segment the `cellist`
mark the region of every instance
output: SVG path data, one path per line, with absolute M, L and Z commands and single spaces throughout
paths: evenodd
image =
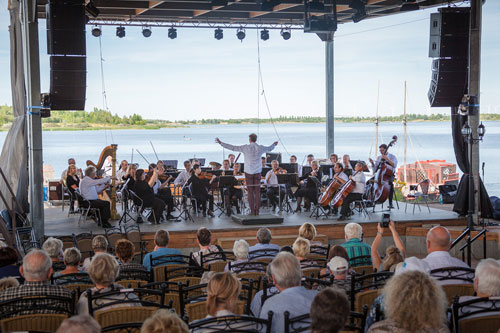
M 342 163 L 338 162 L 337 161 L 334 165 L 333 169 L 334 173 L 332 179 L 337 178 L 341 180 L 343 184 L 344 183 L 347 182 L 349 178 L 343 171 L 344 169 Z M 333 209 L 333 214 L 337 214 L 338 213 L 338 209 L 339 208 L 335 207 Z
M 388 164 L 393 168 L 394 172 L 392 176 L 389 180 L 390 187 L 390 191 L 388 199 L 389 199 L 389 209 L 395 208 L 393 207 L 394 187 L 394 176 L 397 166 L 398 162 L 396 156 L 388 152 L 388 146 L 385 144 L 381 144 L 379 147 L 380 155 L 375 162 L 370 158 L 369 160 L 371 164 L 373 169 L 376 170 L 379 166 L 379 164 L 383 161 Z
M 341 208 L 341 215 L 338 219 L 338 221 L 342 221 L 347 219 L 351 214 L 350 203 L 358 200 L 362 200 L 363 195 L 365 191 L 365 187 L 366 179 L 364 174 L 362 170 L 365 166 L 365 162 L 359 161 L 355 166 L 354 170 L 354 174 L 348 177 L 355 183 L 353 190 L 347 195 L 343 201 Z

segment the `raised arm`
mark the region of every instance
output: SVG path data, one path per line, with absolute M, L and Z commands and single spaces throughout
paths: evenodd
M 220 144 L 221 146 L 227 149 L 234 151 L 243 152 L 243 149 L 244 145 L 240 146 L 237 146 L 229 144 L 222 142 L 218 137 L 215 139 L 216 143 Z
M 382 239 L 383 233 L 383 229 L 380 224 L 381 223 L 378 223 L 377 228 L 377 234 L 373 242 L 371 247 L 371 251 L 372 265 L 374 269 L 379 270 L 380 265 L 382 261 L 378 252 L 378 248 Z
M 270 152 L 271 151 L 277 146 L 278 142 L 279 141 L 275 141 L 274 143 L 269 146 L 261 146 L 262 153 Z
M 389 224 L 389 228 L 392 234 L 394 242 L 396 246 L 400 251 L 404 259 L 405 257 L 405 249 L 403 244 L 396 229 L 394 221 L 391 219 Z

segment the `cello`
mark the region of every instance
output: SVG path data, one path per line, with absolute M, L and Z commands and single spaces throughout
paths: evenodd
M 337 177 L 334 177 L 333 179 L 322 194 L 321 195 L 318 201 L 319 204 L 324 208 L 325 208 L 329 205 L 333 198 L 335 193 L 345 184 L 345 181 Z
M 394 174 L 394 168 L 383 159 L 382 158 L 374 172 L 373 183 L 371 190 L 371 197 L 374 203 L 384 203 L 389 196 L 390 192 L 390 183 L 391 179 Z M 383 156 L 387 155 L 389 148 L 394 145 L 397 141 L 397 136 L 393 136 L 392 140 L 387 146 L 385 150 Z
M 338 208 L 342 205 L 343 201 L 348 195 L 350 193 L 351 193 L 355 186 L 355 180 L 354 182 L 351 178 L 346 182 L 345 182 L 332 199 L 334 207 Z M 353 177 L 360 172 L 363 172 L 363 168 L 360 169 L 351 176 Z

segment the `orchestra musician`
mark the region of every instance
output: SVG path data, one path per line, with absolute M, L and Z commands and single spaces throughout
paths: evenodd
M 291 155 L 290 158 L 290 163 L 297 163 L 297 159 L 296 155 Z M 302 176 L 302 165 L 298 164 L 298 168 L 297 172 L 299 177 Z
M 60 182 L 66 186 L 67 173 L 68 169 L 67 168 L 62 172 Z M 83 177 L 82 170 L 79 168 L 77 168 L 76 174 L 81 180 Z M 71 165 L 75 165 L 76 167 L 76 163 L 74 158 L 69 158 L 68 161 L 68 167 Z
M 162 217 L 165 206 L 166 205 L 164 201 L 156 197 L 153 190 L 153 186 L 154 186 L 158 177 L 158 172 L 156 168 L 154 168 L 148 180 L 146 182 L 146 174 L 143 169 L 139 169 L 136 171 L 135 192 L 139 198 L 143 201 L 143 206 L 148 208 L 151 207 L 153 212 L 148 218 L 148 222 L 159 224 Z
M 352 191 L 347 195 L 343 201 L 341 208 L 341 215 L 338 219 L 338 221 L 342 221 L 347 219 L 351 214 L 350 203 L 358 200 L 362 200 L 363 195 L 365 191 L 365 185 L 366 181 L 365 176 L 362 170 L 365 166 L 365 162 L 359 161 L 355 166 L 355 174 L 348 177 L 352 179 L 355 185 Z
M 120 165 L 120 169 L 117 171 L 116 176 L 119 182 L 120 182 L 124 179 L 122 178 L 127 175 L 128 167 L 128 163 L 126 160 L 122 160 Z
M 231 200 L 231 205 L 235 206 L 236 208 L 237 214 L 241 213 L 238 201 L 243 199 L 243 191 L 241 188 L 237 188 L 233 186 L 229 188 L 229 196 Z M 241 176 L 244 174 L 240 171 L 241 167 L 241 163 L 235 163 L 233 166 L 233 170 L 232 175 L 235 176 Z
M 183 186 L 188 180 L 191 176 L 191 163 L 189 160 L 185 160 L 183 164 L 184 164 L 185 170 L 181 171 L 174 181 L 174 184 L 177 186 Z
M 192 197 L 196 199 L 199 205 L 201 203 L 203 216 L 206 217 L 207 215 L 207 201 L 209 201 L 208 215 L 212 217 L 216 217 L 213 212 L 214 200 L 213 195 L 209 194 L 208 189 L 217 176 L 212 175 L 209 180 L 202 175 L 201 168 L 199 164 L 195 164 L 193 167 L 193 172 L 186 184 L 187 186 L 191 186 L 191 191 Z
M 169 183 L 173 177 L 165 175 L 165 170 L 162 162 L 161 164 L 156 165 L 158 176 L 153 187 L 154 195 L 163 201 L 164 201 L 167 207 L 167 220 L 174 219 L 174 218 L 171 214 L 174 209 L 174 202 Z M 154 163 L 149 166 L 151 172 L 155 165 Z M 160 178 L 164 180 L 163 183 L 160 180 Z
M 343 183 L 347 182 L 349 178 L 343 171 L 344 169 L 342 164 L 338 162 L 334 164 L 333 171 L 334 173 L 331 178 L 337 178 L 341 179 Z M 338 213 L 338 209 L 339 208 L 335 207 L 333 209 L 333 214 L 337 214 Z
M 222 166 L 219 162 L 210 162 L 209 165 L 211 166 L 211 170 L 215 171 L 216 170 L 220 170 Z
M 223 160 L 222 168 L 223 172 L 222 175 L 226 175 L 226 172 L 228 176 L 230 173 L 229 171 L 231 170 L 230 165 L 230 161 L 228 159 L 224 159 L 226 160 Z
M 263 156 L 261 158 L 261 162 L 262 168 L 266 168 L 267 166 L 267 158 Z
M 262 166 L 262 159 L 259 163 L 259 158 L 264 154 L 273 150 L 277 146 L 278 142 L 275 142 L 269 146 L 263 146 L 256 143 L 257 139 L 257 135 L 253 133 L 249 135 L 249 144 L 237 146 L 221 142 L 218 137 L 215 141 L 225 148 L 234 151 L 238 151 L 244 153 L 245 174 L 246 184 L 248 188 L 248 198 L 251 215 L 259 215 L 260 203 L 260 189 Z
M 388 146 L 385 144 L 381 144 L 379 147 L 380 154 L 375 162 L 370 158 L 369 160 L 371 164 L 373 169 L 376 170 L 381 162 L 384 161 L 392 167 L 394 171 L 393 175 L 389 181 L 390 187 L 390 191 L 388 199 L 389 199 L 389 209 L 393 209 L 394 185 L 394 178 L 398 162 L 396 156 L 388 152 Z
M 265 182 L 267 186 L 267 189 L 266 193 L 273 207 L 273 211 L 275 211 L 277 206 L 282 202 L 285 194 L 286 189 L 284 185 L 279 185 L 277 175 L 285 173 L 287 171 L 279 167 L 279 163 L 277 160 L 273 160 L 271 163 L 272 170 L 268 171 L 265 177 Z M 279 194 L 279 199 L 277 198 Z
M 133 192 L 135 189 L 135 181 L 137 166 L 137 164 L 129 164 L 128 166 L 126 175 L 122 176 L 121 180 L 122 179 L 125 183 L 126 182 L 128 181 L 127 185 L 128 189 L 132 190 Z
M 335 165 L 338 161 L 338 155 L 333 153 L 331 153 L 329 158 L 330 162 L 331 165 Z
M 228 159 L 230 163 L 230 168 L 234 168 L 235 162 L 236 164 L 235 159 L 236 159 L 234 154 L 231 153 L 228 155 Z
M 72 194 L 70 202 L 70 213 L 74 213 L 74 202 L 75 194 L 74 192 L 78 189 L 80 181 L 80 179 L 77 174 L 77 169 L 75 165 L 71 163 L 68 168 L 67 170 L 66 185 L 71 194 Z
M 85 169 L 85 175 L 81 181 L 80 180 L 79 188 L 81 196 L 86 200 L 88 200 L 91 208 L 97 208 L 99 211 L 101 220 L 96 222 L 101 226 L 105 228 L 109 228 L 113 226 L 111 226 L 108 221 L 111 215 L 110 201 L 100 200 L 98 194 L 103 192 L 109 185 L 111 179 L 106 177 L 98 179 L 96 179 L 96 167 L 90 166 Z
M 349 176 L 353 174 L 352 165 L 351 167 L 350 161 L 350 157 L 348 154 L 344 154 L 346 155 L 343 155 L 343 161 L 344 169 L 344 173 Z
M 317 203 L 318 195 L 318 190 L 317 183 L 321 183 L 321 178 L 322 176 L 319 167 L 318 161 L 314 160 L 311 163 L 311 171 L 305 174 L 299 178 L 300 180 L 299 184 L 300 186 L 295 193 L 295 197 L 297 198 L 297 205 L 296 212 L 301 212 L 301 206 L 302 198 L 305 198 L 305 203 L 304 208 L 307 213 L 310 209 L 311 202 Z M 315 177 L 319 182 L 315 182 L 311 177 Z
M 314 161 L 314 156 L 313 154 L 309 154 L 307 155 L 306 164 L 304 165 L 308 166 L 312 166 L 312 162 Z

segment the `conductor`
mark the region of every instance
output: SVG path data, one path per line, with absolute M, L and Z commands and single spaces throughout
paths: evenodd
M 249 135 L 249 144 L 237 146 L 221 142 L 217 137 L 215 141 L 225 148 L 234 151 L 242 152 L 244 155 L 245 175 L 245 179 L 248 191 L 248 198 L 250 209 L 250 215 L 259 215 L 260 203 L 260 186 L 262 167 L 261 158 L 262 154 L 273 150 L 278 143 L 278 140 L 269 146 L 263 146 L 256 143 L 257 139 L 257 135 L 253 133 Z

